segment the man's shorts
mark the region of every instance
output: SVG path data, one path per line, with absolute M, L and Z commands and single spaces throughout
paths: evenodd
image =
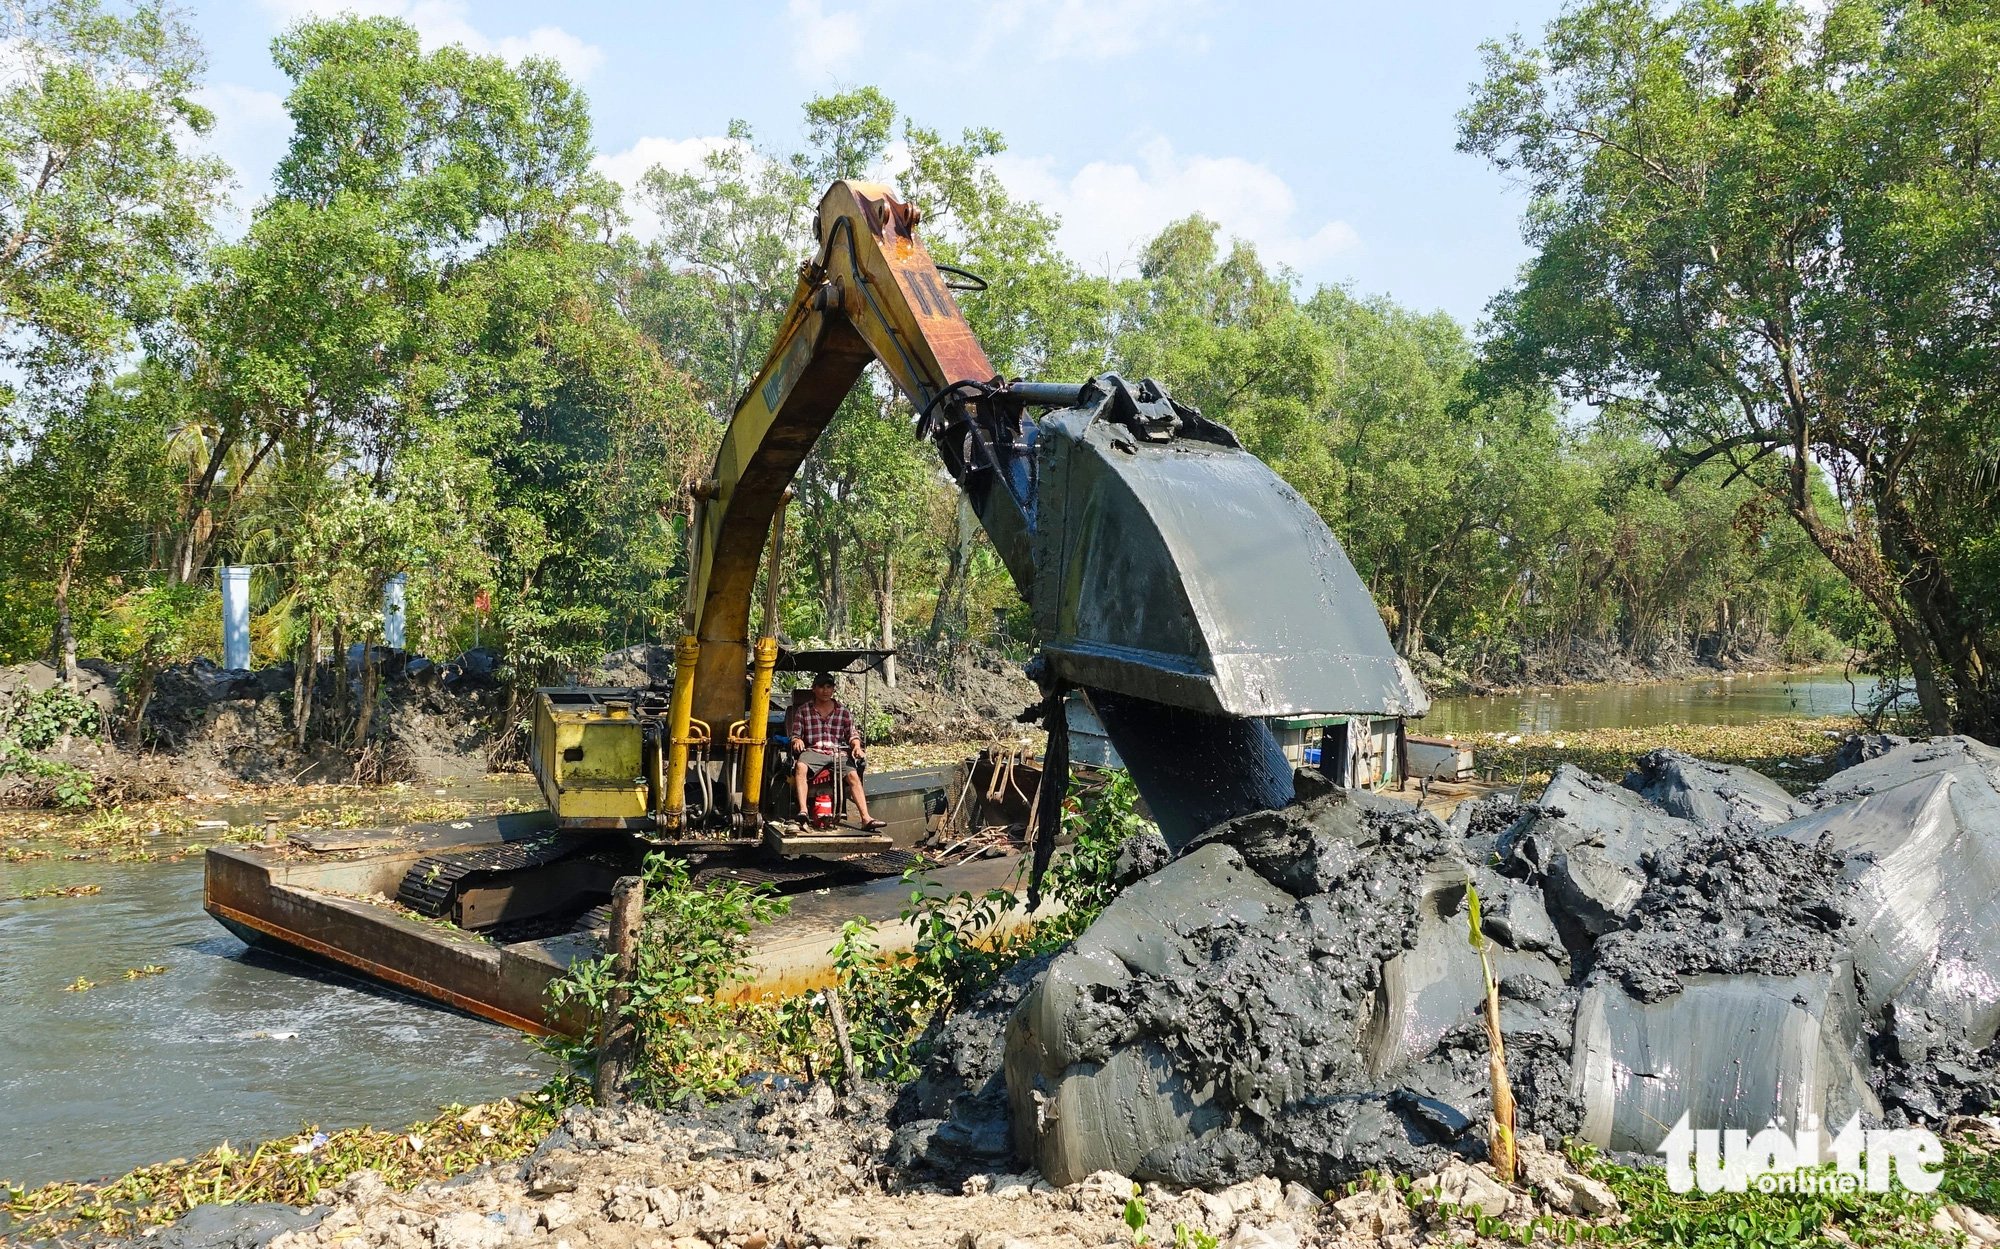
M 801 750 L 797 759 L 810 770 L 816 770 L 831 765 L 838 759 L 845 759 L 849 770 L 859 774 L 865 774 L 865 761 L 812 750 Z

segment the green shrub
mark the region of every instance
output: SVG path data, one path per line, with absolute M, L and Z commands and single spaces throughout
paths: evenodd
M 1060 902 L 1064 911 L 1041 925 L 1038 933 L 1044 945 L 1053 946 L 1071 939 L 1089 926 L 1117 894 L 1115 870 L 1120 851 L 1132 837 L 1155 830 L 1153 823 L 1137 813 L 1139 794 L 1129 772 L 1113 771 L 1101 785 L 1072 785 L 1070 802 L 1064 804 L 1063 831 L 1072 839 L 1070 846 L 1051 863 L 1045 886 L 1050 897 Z
M 88 806 L 94 797 L 94 782 L 89 773 L 71 763 L 38 757 L 37 752 L 56 746 L 67 737 L 99 738 L 104 728 L 96 705 L 60 685 L 43 691 L 21 695 L 0 703 L 0 778 L 21 777 L 38 783 L 40 799 L 69 810 Z
M 767 1012 L 717 1001 L 719 995 L 745 978 L 751 928 L 785 913 L 790 903 L 767 887 L 729 880 L 695 883 L 684 860 L 654 853 L 645 862 L 646 889 L 642 927 L 633 976 L 621 982 L 615 975 L 611 954 L 578 961 L 549 986 L 549 1000 L 556 1010 L 576 1008 L 591 1019 L 601 1019 L 618 989 L 625 993 L 622 1017 L 633 1022 L 636 1036 L 628 1091 L 640 1101 L 660 1106 L 690 1095 L 729 1092 L 766 1049 L 759 1034 L 775 1028 L 779 1021 Z M 592 1070 L 596 1049 L 585 1041 L 550 1040 L 550 1049 L 582 1073 Z
M 832 952 L 837 980 L 846 1008 L 856 1063 L 867 1076 L 899 1080 L 912 1079 L 926 1056 L 921 1043 L 931 1024 L 949 1016 L 984 991 L 1020 960 L 1060 948 L 1088 926 L 1116 895 L 1115 865 L 1124 842 L 1153 826 L 1137 813 L 1138 792 L 1129 775 L 1121 771 L 1099 784 L 1074 785 L 1062 819 L 1072 844 L 1051 863 L 1045 891 L 1062 906 L 1058 915 L 1002 932 L 1001 920 L 1018 901 L 1011 889 L 943 894 L 915 888 L 901 916 L 917 930 L 909 953 L 882 958 L 874 924 L 850 920 Z
M 98 738 L 102 731 L 101 717 L 95 704 L 60 684 L 49 689 L 19 696 L 0 704 L 0 738 L 12 739 L 27 751 L 47 750 L 66 737 Z
M 925 1056 L 919 1043 L 930 1022 L 948 1016 L 993 983 L 1009 967 L 1036 947 L 1031 934 L 1025 927 L 1003 934 L 998 923 L 1017 898 L 1006 888 L 983 893 L 933 894 L 913 876 L 914 889 L 901 917 L 916 928 L 916 939 L 909 953 L 881 958 L 875 925 L 863 919 L 849 920 L 832 951 L 837 983 L 845 1005 L 859 1075 L 901 1081 L 914 1078 Z
M 830 953 L 858 1071 L 843 1074 L 905 1081 L 914 1077 L 926 1056 L 921 1044 L 929 1026 L 965 1006 L 1023 958 L 1054 950 L 1083 930 L 1117 894 L 1113 868 L 1124 841 L 1152 826 L 1136 813 L 1137 792 L 1129 777 L 1119 772 L 1100 784 L 1076 787 L 1063 819 L 1072 844 L 1053 863 L 1046 884 L 1064 911 L 1053 919 L 1003 928 L 1002 920 L 1019 901 L 1012 889 L 942 893 L 927 887 L 916 873 L 902 917 L 916 932 L 909 951 L 884 957 L 874 923 L 850 919 Z M 648 858 L 645 922 L 635 975 L 622 985 L 638 1035 L 629 1093 L 657 1106 L 694 1094 L 724 1095 L 752 1072 L 837 1073 L 840 1064 L 821 994 L 773 1002 L 718 1002 L 744 976 L 752 926 L 782 914 L 789 903 L 764 889 L 733 882 L 694 884 L 683 861 L 656 854 Z M 618 987 L 609 955 L 577 962 L 549 988 L 551 1005 L 600 1019 Z M 597 1053 L 589 1042 L 554 1040 L 547 1045 L 582 1075 L 591 1072 Z

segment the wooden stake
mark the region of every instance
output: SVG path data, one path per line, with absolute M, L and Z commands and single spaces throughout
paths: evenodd
M 856 1062 L 844 1009 L 837 987 L 829 985 L 825 990 L 829 1013 L 842 1061 L 842 1085 L 851 1089 L 858 1075 Z
M 1502 1183 L 1515 1183 L 1517 1168 L 1517 1109 L 1507 1068 L 1501 1024 L 1499 989 L 1492 969 L 1482 925 L 1480 900 L 1476 888 L 1468 888 L 1470 939 L 1480 959 L 1485 991 L 1485 1024 L 1489 1042 L 1489 1075 L 1491 1086 L 1492 1114 L 1488 1121 L 1489 1141 L 1489 1161 Z
M 644 885 L 640 876 L 620 877 L 613 886 L 609 940 L 614 982 L 600 1027 L 600 1050 L 593 1090 L 597 1105 L 608 1106 L 622 1100 L 622 1088 L 631 1064 L 636 1028 L 624 1015 L 628 999 L 625 987 L 635 974 L 638 946 L 643 924 Z

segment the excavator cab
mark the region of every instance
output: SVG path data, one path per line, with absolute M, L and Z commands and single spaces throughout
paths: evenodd
M 858 703 L 849 708 L 864 720 L 871 702 L 867 690 L 895 651 L 876 648 L 778 648 L 773 666 L 773 685 L 782 687 L 766 700 L 761 785 L 746 786 L 744 775 L 753 738 L 748 712 L 718 735 L 708 723 L 690 717 L 678 826 L 670 826 L 660 816 L 667 805 L 666 766 L 672 687 L 548 687 L 536 691 L 531 767 L 547 804 L 564 828 L 627 828 L 657 840 L 709 841 L 743 837 L 746 829 L 811 825 L 824 831 L 842 825 L 849 805 L 844 776 L 855 765 L 844 759 L 811 775 L 808 810 L 799 810 L 793 780 L 798 754 L 785 735 L 790 709 L 811 696 L 811 685 L 775 679 L 829 671 L 861 687 Z M 755 815 L 742 807 L 746 790 L 760 795 Z M 830 798 L 828 811 L 820 815 L 811 802 L 824 794 Z
M 813 685 L 794 680 L 784 700 L 774 699 L 769 734 L 775 748 L 768 751 L 762 817 L 767 825 L 793 825 L 825 834 L 847 825 L 850 802 L 847 775 L 861 772 L 860 765 L 842 750 L 829 756 L 807 751 L 789 735 L 793 712 L 812 701 Z M 865 724 L 870 703 L 868 685 L 894 655 L 894 650 L 866 648 L 794 650 L 780 646 L 776 669 L 779 673 L 800 675 L 825 673 L 849 678 L 861 691 L 858 701 L 848 706 L 859 724 Z M 795 769 L 801 758 L 808 762 L 806 806 L 799 807 L 794 781 Z M 780 700 L 787 704 L 781 712 L 776 705 Z

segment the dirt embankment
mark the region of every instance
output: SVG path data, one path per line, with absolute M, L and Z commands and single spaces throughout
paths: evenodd
M 381 663 L 376 704 L 366 742 L 356 749 L 353 721 L 362 686 L 358 662 L 348 664 L 346 700 L 331 740 L 322 724 L 302 748 L 292 710 L 294 670 L 289 663 L 255 671 L 230 671 L 202 659 L 160 672 L 135 742 L 122 729 L 129 712 L 119 667 L 100 661 L 83 661 L 77 693 L 98 710 L 99 732 L 68 736 L 34 752 L 38 760 L 79 769 L 91 778 L 97 803 L 112 803 L 178 795 L 221 787 L 354 780 L 456 781 L 486 773 L 508 701 L 490 653 L 474 651 L 445 664 L 397 655 Z M 0 668 L 0 703 L 33 695 L 59 684 L 53 667 L 44 662 Z M 52 778 L 24 768 L 0 777 L 0 803 L 31 805 L 48 801 Z M 316 677 L 320 714 L 325 714 L 338 682 L 335 664 L 326 663 Z
M 965 647 L 945 658 L 902 663 L 894 690 L 876 682 L 869 689 L 869 707 L 884 745 L 907 745 L 999 739 L 1005 741 L 1041 736 L 1041 729 L 1020 723 L 1019 714 L 1041 700 L 1041 694 L 1020 663 L 982 647 Z
M 1017 716 L 1042 697 L 1020 662 L 980 645 L 964 645 L 934 655 L 904 654 L 897 657 L 895 687 L 889 687 L 882 672 L 837 675 L 838 696 L 856 715 L 872 744 L 903 746 L 1010 740 L 1029 734 Z M 642 644 L 607 655 L 596 670 L 583 675 L 586 681 L 611 685 L 671 685 L 674 659 L 671 647 Z M 784 699 L 786 687 L 807 685 L 809 673 L 779 673 L 773 697 Z
M 520 736 L 507 721 L 514 696 L 500 678 L 500 658 L 477 649 L 446 662 L 385 653 L 380 660 L 378 698 L 366 743 L 356 747 L 353 724 L 363 685 L 357 655 L 346 665 L 346 698 L 333 733 L 316 721 L 313 738 L 300 747 L 293 712 L 294 668 L 288 663 L 252 672 L 223 670 L 205 659 L 167 669 L 157 679 L 137 745 L 110 731 L 127 717 L 119 667 L 91 659 L 81 664 L 77 693 L 95 708 L 103 733 L 69 735 L 33 752 L 37 759 L 79 769 L 93 780 L 95 801 L 109 803 L 173 796 L 233 786 L 352 780 L 445 783 L 519 766 Z M 950 746 L 1023 736 L 1015 716 L 1039 696 L 1018 663 L 973 647 L 934 661 L 905 661 L 893 691 L 879 678 L 842 677 L 842 696 L 863 718 L 874 739 L 892 747 Z M 606 655 L 596 669 L 579 675 L 587 683 L 634 687 L 671 685 L 673 655 L 668 647 L 636 646 Z M 60 682 L 51 664 L 31 663 L 0 669 L 0 705 L 48 690 Z M 52 799 L 56 779 L 23 769 L 9 775 L 0 769 L 0 805 L 39 805 Z M 316 677 L 318 716 L 326 717 L 340 680 L 334 664 L 326 663 Z

